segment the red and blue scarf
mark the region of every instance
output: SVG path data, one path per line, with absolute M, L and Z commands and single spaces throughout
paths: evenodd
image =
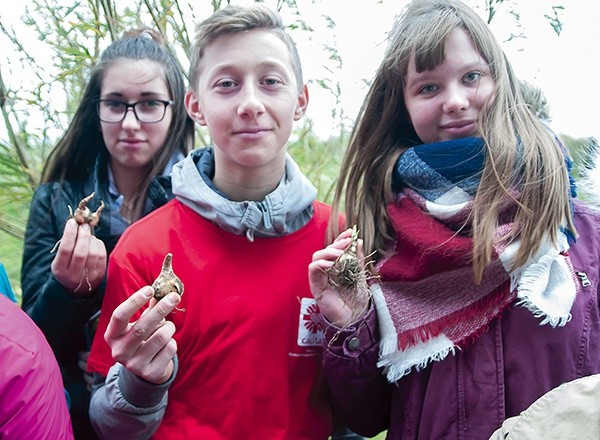
M 522 266 L 511 269 L 520 243 L 516 241 L 508 245 L 496 244 L 491 262 L 485 269 L 481 283 L 476 285 L 471 264 L 472 238 L 468 232 L 470 214 L 485 160 L 485 149 L 482 139 L 469 138 L 411 147 L 401 156 L 393 173 L 394 188 L 398 190 L 397 200 L 387 208 L 396 236 L 393 253 L 378 264 L 379 282 L 372 286 L 381 332 L 381 348 L 379 365 L 384 367 L 389 381 L 393 383 L 412 370 L 426 367 L 430 362 L 440 360 L 474 340 L 514 301 L 527 308 L 545 324 L 560 326 L 567 324 L 578 286 L 568 254 L 568 234 L 560 230 L 558 244 L 554 245 L 548 237 L 534 256 Z M 504 236 L 514 226 L 508 221 L 497 228 L 496 237 Z

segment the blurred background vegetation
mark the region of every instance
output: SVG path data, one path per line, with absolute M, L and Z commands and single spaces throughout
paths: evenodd
M 187 74 L 190 47 L 195 24 L 216 10 L 235 2 L 214 0 L 195 3 L 186 0 L 33 0 L 26 4 L 20 23 L 9 22 L 0 17 L 0 46 L 11 50 L 16 56 L 0 60 L 0 111 L 2 115 L 0 123 L 0 260 L 6 267 L 13 288 L 20 297 L 20 269 L 23 239 L 30 200 L 39 180 L 44 161 L 58 139 L 66 128 L 75 109 L 92 67 L 104 48 L 128 29 L 145 26 L 153 27 L 161 33 Z M 320 200 L 330 200 L 337 171 L 347 136 L 342 121 L 342 111 L 339 105 L 331 110 L 339 128 L 339 134 L 329 139 L 319 139 L 313 129 L 311 120 L 305 119 L 296 127 L 289 149 L 311 181 L 318 187 Z M 308 34 L 315 32 L 303 21 L 296 0 L 278 0 L 266 3 L 283 14 L 292 34 Z M 313 86 L 323 89 L 335 96 L 339 89 L 333 75 L 311 80 Z M 332 72 L 339 61 L 334 48 L 324 47 L 324 63 L 329 63 L 328 71 Z M 207 133 L 198 126 L 196 146 L 211 144 Z M 31 81 L 7 81 L 26 72 Z M 19 84 L 9 88 L 8 83 Z
M 30 199 L 37 185 L 44 160 L 68 124 L 90 71 L 101 51 L 126 30 L 133 27 L 150 26 L 160 31 L 187 73 L 190 46 L 193 35 L 194 24 L 230 3 L 249 3 L 223 0 L 204 0 L 194 3 L 190 0 L 29 0 L 17 25 L 0 17 L 0 47 L 16 56 L 0 59 L 0 246 L 0 261 L 5 265 L 15 292 L 20 295 L 19 280 L 23 238 Z M 307 78 L 310 88 L 319 87 L 333 96 L 331 114 L 336 126 L 335 135 L 323 140 L 315 132 L 312 121 L 306 117 L 296 128 L 288 149 L 319 191 L 319 199 L 329 202 L 332 197 L 341 157 L 348 140 L 352 122 L 345 114 L 340 102 L 341 89 L 335 73 L 343 65 L 333 40 L 321 48 L 323 72 L 328 72 L 319 78 Z M 300 0 L 272 0 L 265 3 L 282 14 L 294 38 L 310 38 L 315 31 L 303 18 Z M 573 154 L 577 168 L 589 154 L 590 139 L 577 139 L 561 135 Z M 504 0 L 483 0 L 490 22 L 499 11 L 519 17 L 513 6 L 500 8 Z M 547 16 L 549 25 L 560 33 L 560 6 L 553 16 Z M 335 22 L 331 17 L 323 16 L 328 33 L 335 34 Z M 197 146 L 210 144 L 207 134 L 198 129 Z M 22 74 L 27 71 L 27 81 L 4 81 Z M 315 5 L 328 0 L 302 0 Z

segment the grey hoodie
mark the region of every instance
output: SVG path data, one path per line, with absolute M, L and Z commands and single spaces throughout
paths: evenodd
M 261 237 L 273 237 L 286 235 L 300 229 L 312 218 L 313 212 L 312 204 L 318 192 L 303 174 L 291 157 L 287 154 L 285 173 L 276 189 L 259 202 L 251 201 L 236 202 L 229 199 L 215 187 L 211 180 L 214 175 L 214 156 L 212 148 L 203 148 L 192 151 L 187 158 L 175 165 L 172 171 L 172 180 L 173 192 L 176 198 L 205 218 L 217 224 L 223 229 L 237 235 L 245 234 L 251 242 L 254 236 Z

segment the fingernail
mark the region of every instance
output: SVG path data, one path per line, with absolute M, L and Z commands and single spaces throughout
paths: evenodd
M 82 227 L 86 232 L 89 231 L 90 231 L 90 227 L 89 224 L 85 223 L 82 226 Z
M 149 287 L 145 287 L 142 293 L 143 293 L 144 297 L 148 299 L 152 297 L 154 293 L 154 289 L 153 288 L 148 286 Z
M 179 301 L 179 297 L 177 294 L 173 293 L 169 293 L 166 299 L 169 304 L 172 305 L 177 305 Z

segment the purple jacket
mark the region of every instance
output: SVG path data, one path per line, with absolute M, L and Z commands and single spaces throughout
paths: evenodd
M 0 294 L 0 358 L 1 362 L 0 375 L 0 439 L 71 440 L 73 436 L 61 375 L 56 359 L 43 334 L 34 323 L 19 307 Z
M 357 328 L 350 328 L 334 338 L 337 329 L 332 327 L 326 329 L 323 363 L 337 412 L 342 422 L 358 433 L 371 436 L 388 429 L 388 439 L 487 439 L 509 417 L 517 415 L 545 393 L 565 382 L 600 372 L 600 318 L 599 307 L 600 249 L 600 213 L 578 203 L 575 208 L 575 224 L 580 237 L 570 250 L 572 262 L 581 282 L 581 289 L 572 308 L 572 320 L 563 327 L 539 326 L 540 320 L 525 308 L 514 305 L 505 311 L 502 317 L 492 322 L 487 331 L 466 349 L 430 365 L 422 371 L 410 373 L 395 384 L 389 384 L 377 365 L 379 331 L 375 312 L 372 308 Z

